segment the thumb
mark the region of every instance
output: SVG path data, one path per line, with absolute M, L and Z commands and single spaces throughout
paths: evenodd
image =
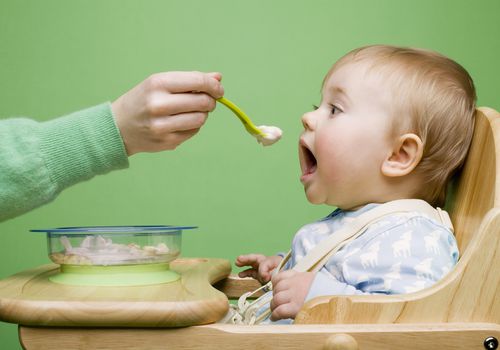
M 271 278 L 271 273 L 274 268 L 269 262 L 265 262 L 259 266 L 259 272 L 263 278 L 266 282 L 270 280 Z

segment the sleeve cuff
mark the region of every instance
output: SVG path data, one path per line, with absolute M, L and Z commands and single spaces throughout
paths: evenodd
M 89 179 L 96 175 L 103 174 L 116 169 L 127 168 L 129 163 L 125 148 L 119 131 L 116 125 L 109 102 L 65 116 L 42 123 L 40 139 L 43 158 L 48 169 L 52 180 L 60 190 L 78 182 Z

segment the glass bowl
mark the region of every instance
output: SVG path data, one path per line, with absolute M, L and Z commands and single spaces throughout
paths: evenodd
M 60 273 L 50 278 L 53 282 L 65 284 L 90 285 L 137 285 L 163 283 L 178 279 L 177 275 L 169 269 L 169 263 L 178 257 L 181 251 L 182 230 L 197 228 L 193 226 L 95 226 L 91 227 L 65 227 L 50 229 L 36 229 L 31 232 L 43 232 L 47 234 L 48 255 L 53 262 L 61 266 Z

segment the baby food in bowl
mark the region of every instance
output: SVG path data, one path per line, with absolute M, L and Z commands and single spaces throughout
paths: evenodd
M 114 286 L 139 285 L 165 283 L 177 280 L 179 276 L 169 269 L 169 263 L 179 256 L 181 249 L 182 230 L 197 228 L 193 226 L 94 226 L 92 227 L 65 227 L 59 228 L 30 230 L 34 232 L 46 232 L 49 258 L 55 263 L 60 265 L 60 272 L 48 279 L 56 283 L 76 285 Z

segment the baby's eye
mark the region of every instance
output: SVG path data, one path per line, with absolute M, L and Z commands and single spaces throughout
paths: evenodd
M 333 114 L 334 115 L 339 113 L 343 111 L 338 107 L 334 105 L 331 105 L 331 114 Z
M 317 105 L 312 105 L 313 109 L 316 110 L 319 108 Z

